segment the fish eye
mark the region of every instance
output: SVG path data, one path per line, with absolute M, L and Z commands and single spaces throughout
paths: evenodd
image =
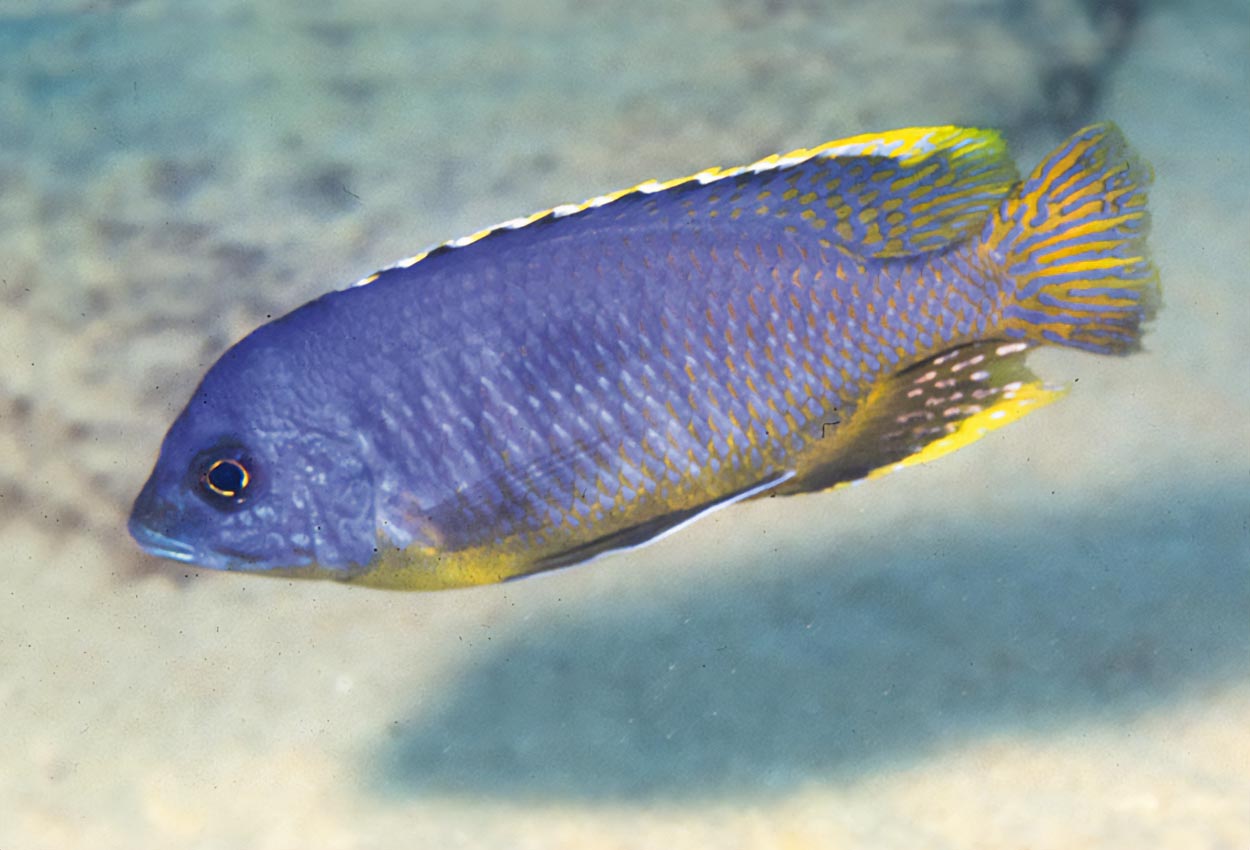
M 220 506 L 236 506 L 243 503 L 250 494 L 255 482 L 255 475 L 251 460 L 247 455 L 237 450 L 220 450 L 203 456 L 196 465 L 198 469 L 198 479 L 201 490 L 211 503 Z
M 206 472 L 204 478 L 205 485 L 215 494 L 226 497 L 234 497 L 240 495 L 248 487 L 250 476 L 245 466 L 237 460 L 230 458 L 215 460 Z

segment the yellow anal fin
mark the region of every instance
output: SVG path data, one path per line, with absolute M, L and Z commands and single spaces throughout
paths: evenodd
M 998 340 L 975 343 L 947 351 L 885 379 L 847 419 L 828 432 L 799 463 L 797 476 L 776 492 L 795 493 L 829 489 L 861 479 L 878 477 L 906 466 L 927 462 L 978 440 L 991 431 L 1015 421 L 1058 398 L 1063 391 L 1046 387 L 1022 362 L 1029 343 Z

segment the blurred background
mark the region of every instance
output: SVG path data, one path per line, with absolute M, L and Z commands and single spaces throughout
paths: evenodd
M 940 0 L 903 4 L 810 0 L 300 2 L 296 0 L 6 0 L 0 7 L 0 797 L 0 848 L 915 848 L 1241 848 L 1250 846 L 1250 349 L 1246 281 L 1250 243 L 1250 6 L 1238 0 Z M 257 324 L 427 246 L 539 208 L 876 129 L 950 123 L 1002 128 L 1025 171 L 1072 130 L 1111 118 L 1155 169 L 1153 246 L 1166 302 L 1142 354 L 1123 360 L 1041 351 L 1034 370 L 1072 390 L 1064 401 L 939 462 L 843 492 L 736 507 L 643 551 L 507 586 L 420 595 L 206 573 L 140 555 L 123 522 L 168 426 L 209 364 Z

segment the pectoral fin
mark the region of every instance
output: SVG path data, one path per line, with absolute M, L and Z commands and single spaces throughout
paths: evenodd
M 584 563 L 605 555 L 638 548 L 656 541 L 719 509 L 773 490 L 793 477 L 793 472 L 785 472 L 770 477 L 757 484 L 692 508 L 670 513 L 553 554 L 537 562 L 533 568 L 511 577 L 518 578 L 530 574 Z

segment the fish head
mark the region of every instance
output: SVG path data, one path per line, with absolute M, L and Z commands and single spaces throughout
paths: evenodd
M 212 367 L 166 435 L 152 473 L 135 501 L 128 528 L 141 547 L 151 554 L 207 568 L 299 575 L 301 570 L 345 578 L 365 567 L 376 552 L 373 481 L 362 444 L 323 370 L 309 368 L 314 359 L 305 348 L 281 345 L 267 325 L 231 349 Z

